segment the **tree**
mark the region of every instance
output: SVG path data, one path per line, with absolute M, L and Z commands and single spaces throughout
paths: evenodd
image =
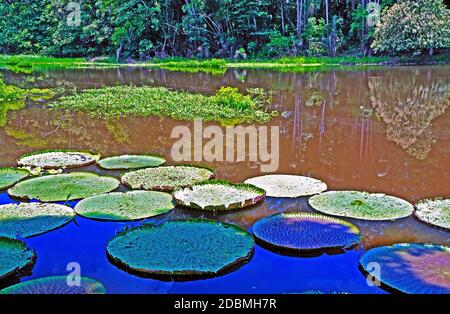
M 450 47 L 450 12 L 441 0 L 402 0 L 395 4 L 382 15 L 381 22 L 377 26 L 375 32 L 375 37 L 372 46 L 375 52 L 384 52 L 393 53 L 410 52 L 418 54 L 427 49 L 430 56 L 433 54 L 434 49 Z

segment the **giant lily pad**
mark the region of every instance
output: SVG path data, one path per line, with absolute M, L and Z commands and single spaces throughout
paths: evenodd
M 399 291 L 406 293 L 423 294 L 450 294 L 450 248 L 443 246 L 427 244 L 396 244 L 392 246 L 378 247 L 370 250 L 363 255 L 360 260 L 360 264 L 364 270 L 373 276 L 387 286 Z
M 211 178 L 215 175 L 211 170 L 205 168 L 190 166 L 160 166 L 162 167 L 151 168 L 147 168 L 126 173 L 121 178 L 123 183 L 134 189 L 154 190 L 165 191 L 171 191 L 175 188 L 189 186 Z
M 80 280 L 80 283 L 68 281 L 71 278 L 67 276 L 51 276 L 27 281 L 8 287 L 0 291 L 0 294 L 105 294 L 106 290 L 102 283 L 87 277 L 74 278 Z
M 416 207 L 415 216 L 420 220 L 426 223 L 446 229 L 450 229 L 450 197 L 446 199 L 441 198 L 424 200 L 418 202 L 415 206 Z
M 124 155 L 120 156 L 109 157 L 101 160 L 97 163 L 101 168 L 113 170 L 134 169 L 139 168 L 154 167 L 162 165 L 166 160 L 162 157 L 147 155 Z
M 28 248 L 24 242 L 17 240 L 9 238 L 4 237 L 0 237 L 0 280 L 6 279 L 6 278 L 11 276 L 16 275 L 26 268 L 33 265 L 35 261 L 36 257 L 34 252 Z
M 29 176 L 30 172 L 29 171 L 25 169 L 13 168 L 0 168 L 0 190 L 6 189 L 12 186 L 21 180 Z
M 120 183 L 117 179 L 111 177 L 99 176 L 93 173 L 81 172 L 75 172 L 66 174 L 49 175 L 31 179 L 20 182 L 7 191 L 11 196 L 26 199 L 34 199 L 42 201 L 62 201 L 86 198 L 90 196 L 109 192 L 117 188 Z
M 301 212 L 292 212 L 288 213 L 281 213 L 266 217 L 257 221 L 253 227 L 253 233 L 259 239 L 268 244 L 285 249 L 308 251 L 333 248 L 348 248 L 358 243 L 360 239 L 360 233 L 357 227 L 346 221 L 327 216 L 317 214 Z
M 233 184 L 227 181 L 219 180 L 210 180 L 205 182 L 192 185 L 192 186 L 177 190 L 174 193 L 174 197 L 178 204 L 180 205 L 203 210 L 228 210 L 241 208 L 253 205 L 261 201 L 265 196 L 265 191 L 250 184 Z
M 412 204 L 402 199 L 396 197 L 383 194 L 379 194 L 355 191 L 329 191 L 313 196 L 309 199 L 309 203 L 314 209 L 327 214 L 367 220 L 392 220 L 406 217 L 412 214 L 414 209 Z
M 180 220 L 168 221 L 159 225 L 146 225 L 126 231 L 113 238 L 107 245 L 107 253 L 111 260 L 119 266 L 131 271 L 143 274 L 183 276 L 196 275 L 216 275 L 230 267 L 250 259 L 253 251 L 254 243 L 253 237 L 246 231 L 234 225 L 206 219 L 195 219 L 191 220 Z
M 88 151 L 62 150 L 45 150 L 19 156 L 18 164 L 22 166 L 39 167 L 47 169 L 60 168 L 70 168 L 81 167 L 96 163 L 100 156 L 101 155 Z
M 151 191 L 132 191 L 124 193 L 117 192 L 93 196 L 83 200 L 78 203 L 75 208 L 76 213 L 82 216 L 89 218 L 107 220 L 132 220 L 143 219 L 165 213 L 174 208 L 173 200 L 171 195 L 167 193 Z
M 251 184 L 263 189 L 267 192 L 267 196 L 276 197 L 292 197 L 290 198 L 313 195 L 320 193 L 327 189 L 327 185 L 323 182 L 317 179 L 303 176 L 291 175 L 266 175 L 252 178 L 246 180 L 245 183 Z
M 63 205 L 43 203 L 22 203 L 18 204 L 8 204 L 0 206 L 0 236 L 26 238 L 56 229 L 69 222 L 75 217 L 75 213 L 72 208 Z

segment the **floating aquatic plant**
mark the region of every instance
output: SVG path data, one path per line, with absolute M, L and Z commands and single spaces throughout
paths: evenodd
M 123 183 L 134 189 L 156 190 L 163 191 L 171 191 L 176 188 L 189 186 L 211 178 L 214 176 L 214 172 L 206 168 L 190 166 L 160 166 L 162 167 L 147 168 L 130 172 L 123 175 L 121 179 Z
M 48 169 L 55 168 L 70 168 L 81 167 L 89 165 L 95 163 L 100 157 L 100 155 L 89 151 L 63 150 L 45 150 L 23 155 L 19 157 L 18 163 L 20 166 L 24 166 L 39 167 Z
M 101 168 L 113 170 L 134 169 L 138 168 L 153 167 L 159 166 L 163 164 L 166 160 L 162 157 L 147 155 L 124 155 L 120 156 L 109 157 L 101 160 L 97 163 Z
M 251 184 L 263 189 L 267 192 L 267 196 L 276 197 L 296 197 L 314 195 L 322 192 L 327 189 L 327 185 L 323 182 L 317 179 L 303 176 L 291 175 L 263 175 L 265 176 L 254 177 L 246 180 L 245 183 Z
M 114 263 L 128 270 L 144 274 L 171 275 L 179 276 L 194 275 L 216 275 L 230 267 L 249 260 L 253 252 L 254 242 L 253 238 L 249 233 L 237 226 L 212 220 L 200 219 L 180 220 L 168 221 L 159 225 L 146 225 L 126 231 L 113 238 L 107 245 L 107 254 Z
M 36 257 L 34 252 L 28 248 L 24 242 L 17 240 L 5 237 L 0 237 L 0 280 L 6 279 L 6 278 L 11 276 L 16 275 L 26 268 L 33 265 L 35 261 Z
M 126 193 L 116 192 L 93 196 L 83 200 L 78 203 L 75 208 L 76 213 L 82 216 L 89 218 L 105 220 L 134 220 L 147 218 L 165 213 L 174 208 L 174 203 L 170 194 L 161 192 L 149 191 L 131 191 Z
M 268 244 L 285 249 L 308 251 L 333 248 L 347 248 L 357 244 L 360 240 L 360 233 L 357 227 L 346 221 L 327 216 L 317 214 L 301 212 L 292 212 L 288 213 L 281 213 L 266 217 L 257 221 L 253 227 L 253 233 L 259 239 Z
M 0 206 L 0 236 L 16 238 L 24 238 L 29 237 L 50 231 L 58 228 L 74 219 L 75 213 L 72 208 L 63 205 L 44 203 L 34 203 L 7 204 Z
M 360 264 L 365 271 L 369 273 L 384 284 L 394 289 L 405 293 L 418 294 L 450 294 L 450 247 L 428 244 L 396 244 L 392 246 L 378 247 L 370 250 L 363 255 L 360 260 Z M 374 266 L 379 268 L 380 272 L 374 272 Z
M 356 191 L 329 191 L 313 196 L 309 199 L 309 203 L 314 209 L 327 214 L 367 220 L 392 220 L 406 217 L 412 214 L 414 209 L 412 204 L 400 198 L 388 195 Z
M 67 276 L 51 276 L 27 281 L 8 287 L 0 291 L 0 294 L 105 294 L 106 290 L 103 284 L 93 279 L 86 277 L 79 277 L 80 284 L 69 285 L 67 280 L 71 278 Z
M 418 202 L 415 206 L 416 207 L 415 216 L 420 220 L 426 223 L 446 229 L 450 229 L 450 197 L 446 198 L 440 198 L 423 200 Z
M 74 173 L 52 175 L 48 175 L 19 182 L 14 187 L 9 189 L 8 192 L 11 196 L 26 199 L 34 199 L 46 202 L 55 201 L 65 201 L 85 198 L 90 196 L 109 192 L 117 188 L 120 183 L 117 179 L 111 177 L 99 176 L 93 173 L 83 172 L 72 172 Z
M 25 169 L 13 168 L 0 168 L 0 190 L 6 189 L 12 186 L 23 179 L 29 176 L 30 172 L 29 171 Z
M 203 210 L 226 210 L 237 209 L 253 205 L 261 201 L 265 196 L 265 191 L 250 184 L 233 184 L 227 181 L 221 180 L 211 180 L 200 183 L 188 187 L 174 191 L 174 197 L 178 204 L 180 205 Z

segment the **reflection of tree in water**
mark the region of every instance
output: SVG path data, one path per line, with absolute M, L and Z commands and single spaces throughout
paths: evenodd
M 410 75 L 407 79 L 403 78 L 400 80 L 394 77 L 376 78 L 369 79 L 369 86 L 371 97 L 371 104 L 375 111 L 377 117 L 387 125 L 387 139 L 395 142 L 408 152 L 409 154 L 418 159 L 425 159 L 431 148 L 433 141 L 433 136 L 431 128 L 433 120 L 442 115 L 450 105 L 450 89 L 447 82 L 433 79 L 433 81 L 427 81 L 416 75 Z

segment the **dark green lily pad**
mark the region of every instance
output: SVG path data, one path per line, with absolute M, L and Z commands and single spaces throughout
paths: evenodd
M 0 168 L 0 190 L 3 190 L 8 188 L 30 175 L 29 171 L 25 169 L 15 168 Z
M 81 172 L 75 172 L 66 174 L 49 175 L 22 181 L 7 191 L 11 196 L 26 199 L 34 199 L 47 202 L 50 201 L 65 201 L 85 198 L 90 196 L 109 192 L 117 188 L 121 183 L 113 177 L 99 176 L 93 173 Z
M 421 200 L 414 206 L 416 207 L 415 216 L 420 220 L 426 223 L 449 230 L 450 228 L 450 198 L 438 198 L 434 199 Z
M 249 260 L 253 254 L 254 241 L 252 236 L 244 230 L 234 225 L 206 219 L 195 219 L 191 220 L 180 220 L 168 221 L 159 225 L 146 225 L 121 233 L 110 241 L 107 246 L 107 254 L 114 263 L 127 270 L 143 274 L 186 276 L 204 275 L 209 276 L 218 274 L 232 266 Z
M 206 168 L 190 166 L 159 166 L 161 167 L 147 168 L 135 171 L 129 172 L 123 175 L 121 179 L 124 184 L 134 189 L 154 190 L 163 191 L 171 191 L 175 188 L 180 188 L 189 186 L 212 178 L 214 175 L 213 171 Z
M 51 276 L 27 281 L 8 287 L 0 291 L 0 294 L 105 294 L 106 290 L 102 283 L 87 277 L 80 277 L 80 285 L 69 285 L 67 281 L 69 276 Z
M 40 167 L 45 169 L 64 168 L 70 168 L 81 167 L 96 163 L 100 159 L 100 155 L 96 153 L 89 151 L 65 150 L 45 150 L 19 156 L 18 164 L 21 166 Z
M 280 248 L 292 250 L 309 251 L 334 248 L 348 248 L 360 242 L 360 233 L 358 228 L 349 222 L 331 217 L 317 214 L 302 212 L 291 212 L 289 213 L 281 213 L 266 217 L 257 221 L 253 227 L 253 232 L 256 237 L 266 243 Z
M 98 161 L 98 165 L 102 168 L 112 170 L 116 170 L 133 169 L 151 167 L 156 167 L 161 165 L 165 163 L 165 159 L 161 157 L 148 155 L 124 155 L 120 156 L 109 157 Z
M 161 192 L 149 191 L 131 191 L 126 193 L 116 192 L 93 196 L 83 200 L 78 203 L 75 208 L 76 213 L 82 216 L 89 218 L 105 220 L 133 220 L 142 219 L 162 214 L 167 212 L 174 208 L 174 203 L 170 194 Z
M 413 205 L 406 201 L 397 197 L 387 195 L 356 191 L 329 191 L 313 196 L 309 200 L 309 204 L 316 210 L 327 214 L 367 220 L 393 220 L 410 216 L 414 210 Z
M 386 286 L 405 293 L 418 294 L 450 294 L 450 247 L 428 244 L 406 244 L 378 247 L 370 250 L 363 255 L 360 260 L 360 264 L 365 271 L 369 273 Z M 374 265 L 377 265 L 380 271 L 374 272 Z
M 44 203 L 36 203 L 7 204 L 0 206 L 0 236 L 16 238 L 25 238 L 44 233 L 58 228 L 75 218 L 75 213 L 72 208 L 63 205 Z
M 19 274 L 22 270 L 33 265 L 36 259 L 36 255 L 33 251 L 29 249 L 25 243 L 21 241 L 9 238 L 4 237 L 0 237 L 0 280 L 5 279 L 11 276 Z
M 195 184 L 189 187 L 179 189 L 174 192 L 174 197 L 178 205 L 180 205 L 203 210 L 229 210 L 247 207 L 255 204 L 263 200 L 265 196 L 265 191 L 250 184 L 233 184 L 227 181 L 221 180 L 210 180 L 202 183 Z

